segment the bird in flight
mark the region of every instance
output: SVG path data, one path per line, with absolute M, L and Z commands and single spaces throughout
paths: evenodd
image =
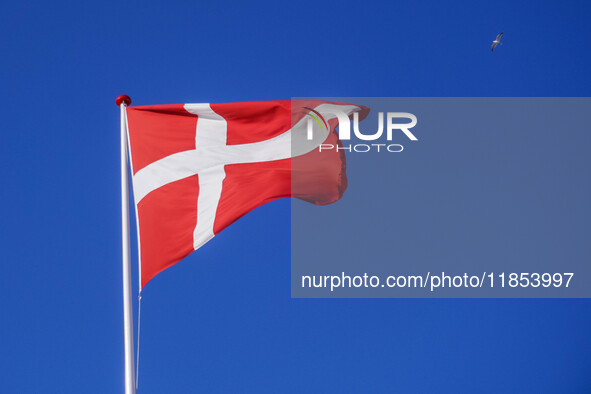
M 491 51 L 494 51 L 495 47 L 502 44 L 500 41 L 501 37 L 503 34 L 503 32 L 501 32 L 496 38 L 493 42 L 492 44 Z

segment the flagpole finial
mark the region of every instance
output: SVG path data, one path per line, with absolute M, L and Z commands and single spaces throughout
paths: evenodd
M 117 106 L 121 106 L 122 103 L 125 103 L 128 107 L 131 103 L 132 102 L 130 97 L 126 95 L 121 95 L 116 98 L 116 104 Z

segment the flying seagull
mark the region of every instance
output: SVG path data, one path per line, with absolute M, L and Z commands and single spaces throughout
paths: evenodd
M 502 45 L 502 43 L 500 41 L 501 37 L 503 34 L 503 32 L 501 32 L 496 38 L 493 42 L 492 44 L 491 51 L 495 51 L 494 50 L 497 45 Z

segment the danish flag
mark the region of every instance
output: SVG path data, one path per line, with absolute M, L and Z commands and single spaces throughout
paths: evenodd
M 330 204 L 341 198 L 347 186 L 345 155 L 343 150 L 318 150 L 319 145 L 324 143 L 341 146 L 336 129 L 338 118 L 332 111 L 351 115 L 358 111 L 360 119 L 364 119 L 369 110 L 362 106 L 322 101 L 286 101 L 275 101 L 214 104 L 193 104 L 138 106 L 126 108 L 133 189 L 137 219 L 140 269 L 140 284 L 142 288 L 158 273 L 171 266 L 199 248 L 240 217 L 259 206 L 275 199 L 286 197 L 296 197 L 318 205 Z M 310 140 L 310 121 L 315 132 Z M 323 122 L 313 122 L 311 116 L 316 120 L 319 114 Z

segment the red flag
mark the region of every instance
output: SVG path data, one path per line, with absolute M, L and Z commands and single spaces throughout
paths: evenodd
M 268 101 L 219 104 L 188 104 L 127 107 L 127 115 L 133 186 L 137 213 L 141 287 L 161 271 L 176 263 L 201 246 L 226 227 L 256 207 L 278 198 L 295 197 L 320 205 L 332 203 L 340 198 L 347 186 L 344 150 L 331 149 L 321 151 L 317 148 L 321 144 L 341 145 L 335 130 L 338 123 L 336 111 L 349 116 L 358 111 L 362 120 L 367 114 L 368 108 L 349 104 L 318 101 Z

